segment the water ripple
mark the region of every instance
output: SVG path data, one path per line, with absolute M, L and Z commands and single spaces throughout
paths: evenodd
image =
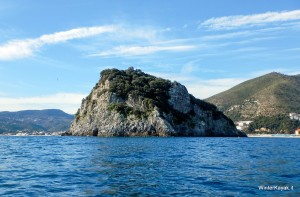
M 118 196 L 250 196 L 273 195 L 300 196 L 299 190 L 300 186 L 300 170 L 298 152 L 300 145 L 298 139 L 216 138 L 106 138 L 84 137 L 14 137 L 0 136 L 0 196 Z M 258 189 L 259 185 L 266 186 L 294 186 L 294 191 L 263 191 Z

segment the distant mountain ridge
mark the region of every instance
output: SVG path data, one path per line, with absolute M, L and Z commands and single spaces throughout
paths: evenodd
M 18 131 L 29 131 L 27 132 L 38 131 L 49 132 L 64 131 L 68 130 L 72 120 L 73 120 L 74 116 L 66 113 L 61 110 L 55 109 L 47 109 L 45 110 L 27 110 L 15 112 L 10 112 L 6 111 L 0 112 L 0 133 L 14 133 Z
M 300 114 L 300 75 L 289 76 L 279 73 L 273 72 L 268 74 L 246 81 L 228 90 L 206 99 L 206 101 L 214 104 L 229 117 L 234 120 L 252 120 L 256 117 L 261 116 L 266 116 L 287 115 L 290 113 L 295 113 Z

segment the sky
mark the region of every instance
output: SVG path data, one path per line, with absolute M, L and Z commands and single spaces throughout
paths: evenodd
M 61 109 L 68 113 L 74 114 L 80 106 L 82 99 L 87 96 L 99 79 L 101 70 L 109 68 L 127 69 L 132 66 L 145 72 L 156 76 L 179 82 L 186 86 L 189 92 L 198 98 L 204 99 L 228 89 L 244 81 L 272 72 L 278 72 L 289 75 L 300 74 L 300 0 L 221 0 L 208 0 L 151 0 L 147 1 L 131 0 L 89 0 L 85 1 L 73 0 L 53 0 L 49 1 L 25 0 L 0 0 L 0 111 L 14 111 L 30 109 Z

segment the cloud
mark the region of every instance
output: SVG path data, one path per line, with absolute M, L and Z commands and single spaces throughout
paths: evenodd
M 246 37 L 251 36 L 255 34 L 254 32 L 246 31 L 241 31 L 239 32 L 228 33 L 222 34 L 212 35 L 204 36 L 203 35 L 202 40 L 206 41 L 217 40 L 229 39 L 233 38 L 242 37 Z
M 299 75 L 300 74 L 300 70 L 296 70 L 294 71 L 290 71 L 285 73 L 285 74 L 290 75 Z
M 130 40 L 135 39 L 133 40 L 140 39 L 145 40 L 149 40 L 151 41 L 156 39 L 158 33 L 160 33 L 159 30 L 156 29 L 152 27 L 148 27 L 144 26 L 140 27 L 133 26 L 123 25 L 118 24 L 118 30 L 111 34 L 111 39 L 115 41 L 119 41 Z
M 291 48 L 283 50 L 284 51 L 298 52 L 300 51 L 300 47 L 295 47 L 297 48 Z M 1 66 L 0 68 L 1 70 Z
M 57 94 L 35 97 L 21 97 L 17 98 L 5 97 L 0 97 L 0 111 L 15 111 L 31 109 L 60 109 L 66 112 L 71 114 L 75 114 L 77 109 L 80 107 L 80 104 L 83 98 L 85 98 L 87 94 L 69 93 L 57 93 Z
M 156 76 L 160 77 L 174 81 L 176 81 L 186 86 L 190 94 L 194 95 L 197 98 L 201 99 L 205 99 L 209 97 L 232 88 L 232 87 L 241 83 L 249 79 L 247 78 L 218 78 L 212 79 L 206 80 L 208 79 L 202 79 L 191 74 L 187 74 L 183 72 L 179 73 L 174 73 L 154 72 L 150 72 L 150 74 Z
M 47 44 L 57 43 L 73 39 L 83 38 L 93 36 L 104 33 L 110 32 L 114 32 L 116 29 L 116 27 L 112 26 L 99 26 L 95 27 L 89 27 L 72 29 L 67 31 L 54 33 L 53 34 L 45 35 L 44 35 L 37 39 L 42 43 Z
M 263 14 L 243 15 L 227 16 L 209 19 L 201 23 L 200 26 L 202 26 L 211 29 L 217 30 L 230 29 L 234 29 L 242 27 L 250 27 L 263 25 L 272 23 L 283 22 L 298 20 L 300 20 L 300 10 L 295 10 L 291 11 L 271 12 L 261 13 Z
M 182 83 L 186 85 L 186 86 L 189 92 L 190 93 L 194 95 L 196 97 L 201 99 L 205 99 L 209 97 L 219 93 L 227 90 L 243 82 L 248 79 L 242 78 L 216 78 L 218 79 L 214 79 L 208 80 L 200 79 L 192 81 L 187 81 Z
M 0 60 L 8 60 L 21 58 L 25 57 L 30 56 L 32 55 L 34 50 L 35 50 L 40 47 L 39 46 L 40 44 L 34 40 L 33 39 L 31 40 L 27 39 L 29 40 L 16 40 L 8 42 L 8 43 L 1 46 L 0 47 Z
M 92 56 L 135 56 L 151 54 L 153 53 L 167 51 L 165 52 L 170 52 L 187 51 L 192 50 L 196 48 L 196 46 L 190 45 L 185 45 L 165 46 L 158 46 L 152 45 L 154 46 L 122 46 L 116 47 L 111 50 L 105 51 L 95 54 L 89 55 Z
M 89 37 L 105 33 L 117 31 L 115 26 L 96 26 L 94 27 L 85 27 L 73 29 L 66 31 L 58 32 L 51 34 L 46 34 L 34 39 L 14 40 L 7 42 L 6 44 L 0 45 L 0 60 L 9 60 L 27 57 L 32 55 L 40 48 L 45 45 L 59 43 L 74 39 L 77 39 Z
M 6 96 L 7 94 L 3 92 L 0 92 L 0 98 L 2 96 Z

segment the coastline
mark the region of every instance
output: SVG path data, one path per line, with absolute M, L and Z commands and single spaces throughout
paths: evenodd
M 247 134 L 248 137 L 256 138 L 254 137 L 263 138 L 300 138 L 300 135 L 290 134 Z

